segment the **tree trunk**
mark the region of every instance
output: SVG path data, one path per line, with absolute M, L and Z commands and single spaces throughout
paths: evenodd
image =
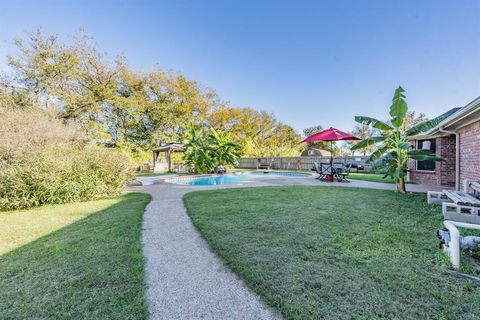
M 405 178 L 401 177 L 403 178 L 398 178 L 396 182 L 396 191 L 402 193 L 406 193 Z

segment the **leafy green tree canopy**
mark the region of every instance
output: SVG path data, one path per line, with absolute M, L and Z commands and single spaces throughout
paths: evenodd
M 141 72 L 130 69 L 126 57 L 120 56 L 112 60 L 100 50 L 92 38 L 84 34 L 77 35 L 70 41 L 64 42 L 57 36 L 45 36 L 39 31 L 29 34 L 28 38 L 15 40 L 18 52 L 7 59 L 11 72 L 0 75 L 0 102 L 20 108 L 39 108 L 53 110 L 58 118 L 76 123 L 91 143 L 106 144 L 126 151 L 139 161 L 149 158 L 151 148 L 162 142 L 181 141 L 189 131 L 189 123 L 193 123 L 196 128 L 206 129 L 212 127 L 220 131 L 229 132 L 231 136 L 240 145 L 239 152 L 244 156 L 298 155 L 300 136 L 290 127 L 280 122 L 270 113 L 249 108 L 236 108 L 221 100 L 215 92 L 181 74 L 157 69 Z

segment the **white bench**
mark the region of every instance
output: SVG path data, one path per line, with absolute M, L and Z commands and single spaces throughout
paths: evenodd
M 430 204 L 442 204 L 442 210 L 445 220 L 450 220 L 467 223 L 473 223 L 480 224 L 480 199 L 476 198 L 480 195 L 480 182 L 466 179 L 464 185 L 464 191 L 444 190 L 442 192 L 430 191 L 427 194 L 427 202 Z
M 480 195 L 480 181 L 475 181 L 467 179 L 466 179 L 464 183 L 464 192 L 471 192 L 474 196 L 478 198 Z
M 451 202 L 448 198 L 444 193 L 445 192 L 432 191 L 428 191 L 427 194 L 427 203 L 430 204 L 437 204 L 442 205 L 442 203 L 447 202 Z

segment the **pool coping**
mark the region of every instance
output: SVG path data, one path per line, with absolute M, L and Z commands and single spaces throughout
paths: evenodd
M 273 173 L 282 176 L 288 176 L 288 174 L 295 174 L 299 177 L 309 177 L 314 176 L 314 173 L 293 171 L 284 170 L 280 171 L 272 170 L 251 170 L 253 171 L 229 172 L 222 174 L 208 174 L 190 175 L 180 176 L 166 177 L 162 179 L 157 180 L 168 184 L 179 185 L 184 185 L 186 184 L 176 183 L 174 181 L 190 180 L 194 180 L 202 178 L 211 177 L 218 177 L 231 174 L 238 175 L 249 175 L 249 174 L 262 172 L 265 174 Z M 192 186 L 197 186 L 195 185 L 189 185 Z M 225 185 L 230 185 L 229 183 Z M 230 184 L 233 185 L 235 184 Z

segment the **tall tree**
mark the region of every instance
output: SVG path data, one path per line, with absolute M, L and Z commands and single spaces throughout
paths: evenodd
M 38 30 L 28 34 L 28 42 L 21 39 L 13 39 L 20 53 L 18 56 L 7 55 L 7 64 L 13 69 L 13 77 L 7 80 L 1 81 L 4 88 L 10 88 L 13 96 L 23 93 L 27 93 L 31 96 L 31 100 L 23 99 L 24 102 L 30 101 L 32 105 L 42 106 L 48 108 L 58 94 L 64 90 L 63 84 L 67 82 L 74 76 L 75 70 L 79 63 L 77 54 L 74 49 L 63 44 L 58 40 L 58 36 L 50 36 L 46 37 Z
M 295 154 L 298 150 L 299 136 L 292 128 L 281 123 L 271 114 L 249 108 L 235 108 L 220 100 L 215 92 L 180 74 L 157 69 L 145 72 L 138 72 L 130 68 L 125 57 L 118 57 L 112 61 L 98 47 L 94 40 L 82 33 L 69 42 L 61 42 L 57 36 L 45 36 L 40 32 L 34 32 L 25 40 L 16 40 L 18 55 L 8 57 L 8 63 L 13 71 L 13 77 L 4 75 L 0 77 L 0 100 L 23 107 L 36 106 L 57 110 L 57 116 L 67 121 L 74 121 L 81 127 L 90 142 L 106 144 L 124 149 L 137 159 L 147 158 L 149 150 L 160 142 L 180 142 L 189 131 L 189 122 L 199 129 L 205 129 L 211 126 L 222 131 L 228 132 L 240 144 L 240 152 L 246 155 L 263 156 L 286 154 Z
M 414 111 L 407 111 L 402 128 L 406 130 L 407 130 L 415 126 L 428 120 L 425 114 L 423 113 L 416 114 L 416 112 Z
M 221 107 L 213 112 L 209 117 L 209 124 L 213 127 L 220 130 L 229 132 L 234 140 L 239 142 L 240 148 L 240 153 L 245 156 L 262 157 L 266 156 L 270 157 L 277 156 L 298 155 L 300 147 L 300 137 L 293 128 L 278 121 L 273 115 L 263 111 L 259 111 L 249 108 Z

